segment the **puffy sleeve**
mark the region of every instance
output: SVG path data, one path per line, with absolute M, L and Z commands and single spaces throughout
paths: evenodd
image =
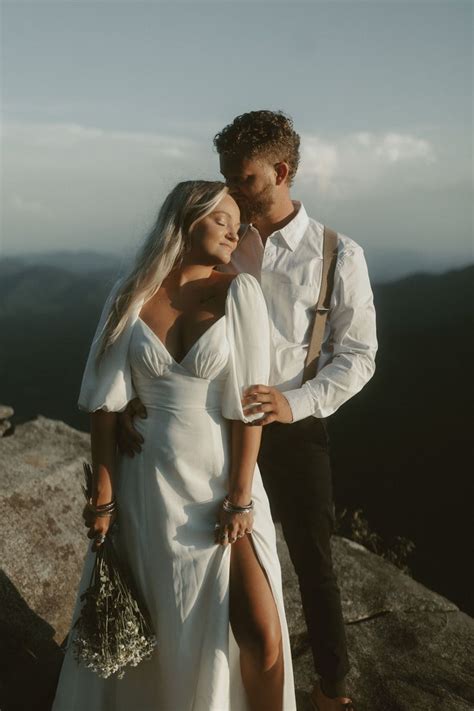
M 100 343 L 101 336 L 107 319 L 122 281 L 121 277 L 114 285 L 105 302 L 92 342 L 83 375 L 78 402 L 78 409 L 90 412 L 102 409 L 108 412 L 120 412 L 124 410 L 128 402 L 135 397 L 128 354 L 128 349 L 132 329 L 129 321 L 120 335 L 104 354 L 99 365 L 94 362 Z
M 261 288 L 256 278 L 246 273 L 242 273 L 233 279 L 227 295 L 225 312 L 227 337 L 230 349 L 227 378 L 223 392 L 222 413 L 224 417 L 248 423 L 262 417 L 262 413 L 245 416 L 242 409 L 241 398 L 244 389 L 254 384 L 268 384 L 270 371 L 270 340 L 268 311 Z

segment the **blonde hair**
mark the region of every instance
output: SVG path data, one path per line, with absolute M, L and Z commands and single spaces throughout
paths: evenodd
M 217 181 L 194 180 L 179 182 L 168 195 L 162 205 L 155 223 L 136 256 L 135 263 L 119 288 L 104 327 L 96 359 L 97 364 L 107 350 L 117 339 L 124 329 L 133 306 L 139 300 L 148 301 L 159 289 L 163 281 L 173 268 L 179 267 L 190 244 L 190 234 L 195 224 L 212 212 L 228 190 L 224 183 Z

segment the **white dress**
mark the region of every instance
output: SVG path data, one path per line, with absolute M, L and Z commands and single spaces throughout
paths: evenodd
M 231 547 L 214 543 L 214 524 L 229 482 L 231 419 L 251 420 L 243 415 L 240 399 L 242 389 L 256 382 L 268 383 L 270 357 L 268 315 L 260 286 L 254 277 L 242 272 L 231 283 L 226 300 L 225 315 L 213 323 L 178 364 L 152 330 L 137 316 L 143 304 L 137 304 L 121 336 L 107 353 L 98 370 L 92 366 L 98 340 L 120 281 L 115 285 L 104 306 L 87 361 L 78 404 L 84 410 L 122 411 L 130 399 L 137 394 L 148 410 L 148 419 L 136 418 L 136 427 L 146 440 L 139 455 L 118 457 L 115 482 L 119 519 L 117 544 L 125 555 L 148 608 L 158 644 L 151 658 L 126 671 L 124 677 L 103 679 L 74 660 L 71 644 L 75 631 L 71 630 L 52 711 L 249 711 L 239 665 L 239 651 L 229 623 L 229 570 Z M 283 599 L 281 570 L 277 554 L 275 530 L 258 466 L 253 477 L 252 497 L 255 503 L 252 539 L 259 559 L 268 576 L 281 623 L 284 664 L 284 711 L 296 711 L 291 653 Z M 81 605 L 79 597 L 88 583 L 95 556 L 89 543 L 71 625 L 76 621 Z

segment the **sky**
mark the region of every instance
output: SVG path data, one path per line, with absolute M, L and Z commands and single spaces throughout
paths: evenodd
M 292 117 L 302 143 L 302 158 L 292 192 L 311 216 L 362 244 L 370 267 L 379 278 L 422 270 L 439 271 L 473 262 L 472 157 L 472 3 L 453 0 L 443 2 L 400 0 L 341 0 L 300 2 L 296 0 L 137 1 L 0 0 L 2 43 L 1 66 L 1 255 L 16 255 L 57 250 L 100 250 L 120 256 L 133 254 L 151 226 L 167 192 L 182 178 L 221 178 L 211 138 L 238 114 L 262 108 L 284 111 Z

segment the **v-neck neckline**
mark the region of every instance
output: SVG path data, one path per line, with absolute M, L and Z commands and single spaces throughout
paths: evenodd
M 186 359 L 200 342 L 206 334 L 207 334 L 219 323 L 225 318 L 225 313 L 215 321 L 213 323 L 210 327 L 206 329 L 192 345 L 181 360 L 177 361 L 174 357 L 170 352 L 161 339 L 147 323 L 138 315 L 138 319 L 146 328 L 152 335 L 159 344 L 171 359 L 176 365 L 181 366 Z

